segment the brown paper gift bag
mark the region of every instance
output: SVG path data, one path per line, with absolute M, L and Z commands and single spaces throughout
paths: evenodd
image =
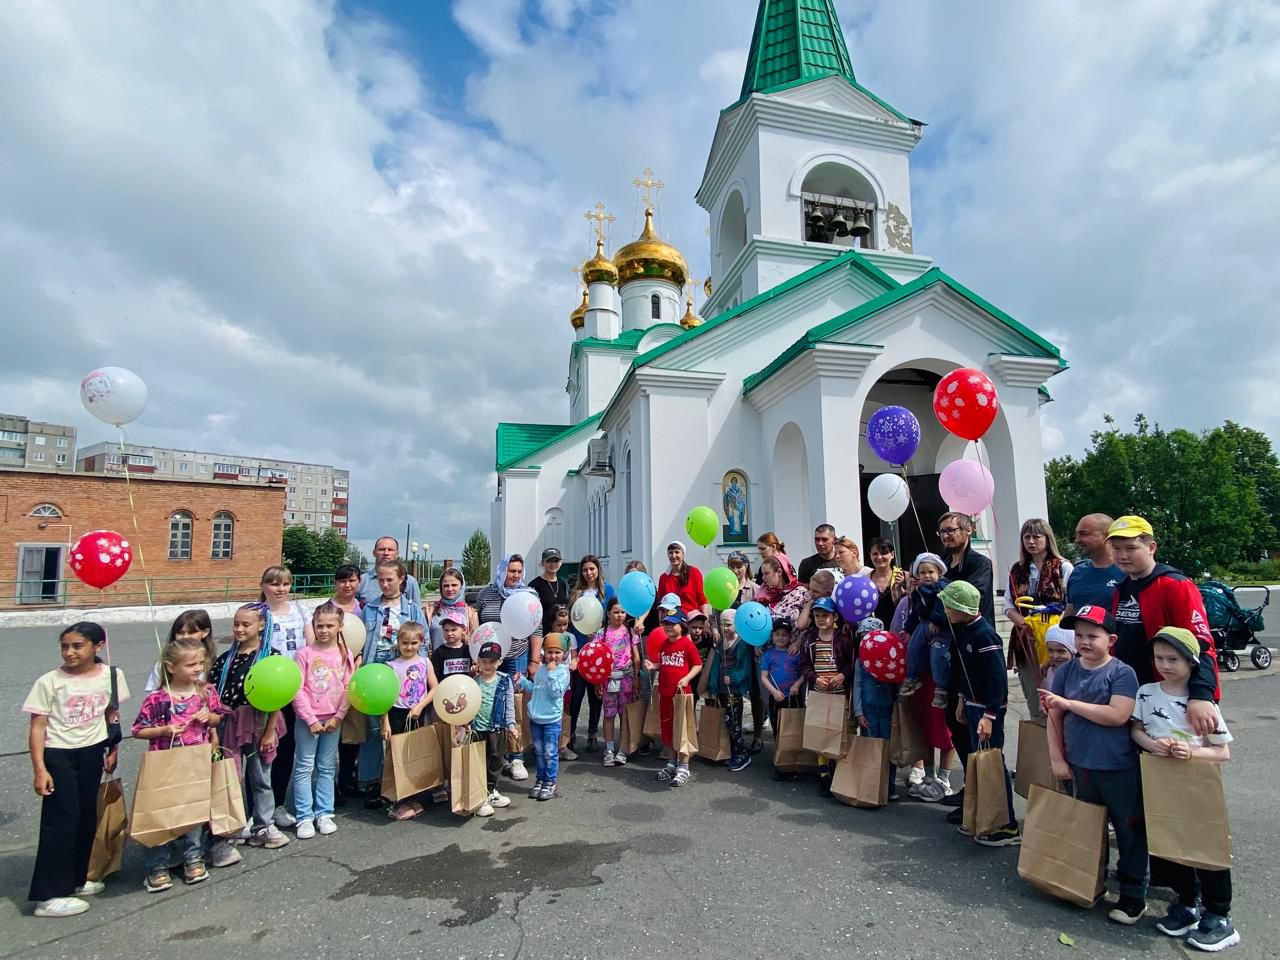
M 213 762 L 211 774 L 211 792 L 209 821 L 211 834 L 216 837 L 228 837 L 236 835 L 246 827 L 248 822 L 246 815 L 243 789 L 236 760 L 228 754 Z
M 560 750 L 564 750 L 569 744 L 572 738 L 571 719 L 569 712 L 562 712 L 561 725 L 561 729 L 558 741 L 558 746 Z
M 686 693 L 678 693 L 673 696 L 673 715 L 672 746 L 676 753 L 690 755 L 697 753 L 699 747 L 693 695 Z
M 1186 760 L 1142 754 L 1140 758 L 1143 802 L 1145 814 L 1149 855 L 1196 868 L 1210 870 L 1230 869 L 1232 862 L 1232 845 L 1219 762 L 1194 759 Z
M 815 690 L 809 692 L 805 710 L 803 747 L 829 759 L 840 759 L 848 750 L 851 737 L 848 720 L 848 697 L 844 692 L 833 694 Z
M 625 704 L 622 719 L 623 732 L 622 737 L 623 751 L 629 754 L 633 753 L 640 748 L 648 737 L 645 731 L 649 711 L 648 704 L 643 699 L 637 699 Z
M 1047 729 L 1035 720 L 1023 720 L 1018 725 L 1018 745 L 1014 778 L 1014 790 L 1020 797 L 1029 798 L 1032 785 L 1038 785 L 1055 792 L 1062 793 L 1062 784 L 1052 773 L 1049 753 Z
M 816 769 L 819 765 L 819 756 L 812 751 L 804 749 L 803 743 L 804 739 L 805 707 L 780 707 L 776 713 L 778 723 L 775 731 L 775 744 L 773 756 L 773 766 L 778 770 L 785 773 L 796 773 Z
M 660 699 L 657 684 L 654 683 L 642 730 L 643 735 L 661 743 L 662 734 L 660 712 Z
M 116 777 L 103 781 L 99 786 L 97 801 L 97 822 L 94 839 L 94 843 L 89 862 L 87 879 L 91 881 L 101 881 L 120 870 L 128 832 L 128 820 L 121 780 Z
M 211 808 L 212 746 L 208 744 L 145 751 L 138 775 L 130 818 L 130 837 L 147 847 L 155 847 L 173 840 L 208 820 Z
M 386 747 L 381 785 L 381 795 L 389 801 L 402 801 L 426 791 L 435 789 L 443 784 L 445 774 L 439 734 L 432 726 L 419 726 L 400 734 L 392 735 Z
M 890 762 L 899 767 L 910 767 L 919 761 L 930 762 L 932 758 L 932 750 L 919 727 L 918 721 L 909 704 L 896 701 L 893 707 L 889 754 Z
M 992 747 L 973 752 L 969 755 L 966 765 L 963 796 L 962 821 L 973 837 L 981 836 L 1008 824 L 1011 816 L 1005 789 L 1005 771 L 1002 752 Z
M 451 767 L 451 749 L 454 744 L 453 735 L 454 727 L 442 721 L 433 721 L 431 726 L 436 732 L 441 755 L 444 779 L 448 779 Z
M 851 737 L 848 752 L 836 763 L 831 785 L 832 795 L 846 804 L 859 807 L 881 807 L 888 803 L 889 775 L 889 740 L 863 736 Z
M 359 744 L 364 743 L 367 737 L 368 725 L 368 717 L 356 710 L 349 708 L 343 719 L 341 726 L 340 743 L 345 744 Z
M 731 742 L 725 722 L 725 709 L 711 703 L 719 701 L 705 701 L 701 709 L 697 726 L 698 756 L 709 761 L 717 762 L 729 759 L 731 755 Z
M 1040 891 L 1083 907 L 1091 907 L 1102 894 L 1109 850 L 1106 831 L 1107 816 L 1106 807 L 1087 803 L 1037 784 L 1032 784 L 1028 804 L 1017 868 L 1019 876 Z
M 486 802 L 488 795 L 486 773 L 486 761 L 485 744 L 483 740 L 476 740 L 460 745 L 454 744 L 451 749 L 450 774 L 450 794 L 452 813 L 467 817 Z
M 517 723 L 517 738 L 511 752 L 522 753 L 532 748 L 533 741 L 528 711 L 529 695 L 523 692 L 515 693 L 515 711 Z

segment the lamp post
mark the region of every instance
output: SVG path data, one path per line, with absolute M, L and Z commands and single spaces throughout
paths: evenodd
M 430 549 L 430 544 L 423 543 L 421 545 L 422 553 L 427 557 L 426 578 L 429 582 L 432 576 L 432 570 L 429 551 Z
M 418 542 L 414 541 L 409 544 L 410 555 L 411 559 L 411 574 L 418 580 L 418 564 L 419 546 Z

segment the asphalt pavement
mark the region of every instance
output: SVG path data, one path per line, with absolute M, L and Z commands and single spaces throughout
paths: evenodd
M 860 956 L 906 958 L 1162 957 L 1185 955 L 1147 921 L 1132 930 L 1108 924 L 1102 908 L 1086 911 L 1040 896 L 1016 876 L 1017 848 L 984 849 L 959 836 L 942 820 L 947 808 L 904 799 L 882 810 L 856 810 L 817 796 L 816 782 L 773 783 L 767 750 L 739 775 L 695 759 L 691 784 L 677 791 L 654 781 L 657 761 L 635 760 L 625 768 L 603 769 L 598 752 L 561 766 L 561 799 L 537 804 L 509 780 L 499 785 L 514 801 L 489 820 L 458 818 L 439 805 L 409 824 L 354 806 L 339 812 L 337 835 L 293 842 L 279 851 L 246 850 L 243 865 L 213 872 L 210 882 L 155 895 L 143 892 L 141 859 L 135 846 L 87 915 L 67 920 L 35 920 L 25 899 L 35 848 L 39 803 L 32 793 L 21 702 L 35 677 L 58 663 L 55 631 L 42 628 L 0 630 L 0 707 L 0 923 L 0 957 L 147 958 L 206 952 L 246 959 L 287 957 L 388 959 L 400 957 L 607 958 L 677 953 L 705 958 Z M 1262 673 L 1248 665 L 1224 679 L 1223 709 L 1236 741 L 1224 773 L 1235 844 L 1235 920 L 1244 940 L 1228 957 L 1280 957 L 1280 915 L 1272 895 L 1280 880 L 1274 772 L 1279 761 L 1277 669 Z M 113 659 L 136 689 L 124 717 L 131 720 L 156 647 L 149 626 L 112 627 Z M 122 767 L 131 785 L 142 745 L 127 740 Z

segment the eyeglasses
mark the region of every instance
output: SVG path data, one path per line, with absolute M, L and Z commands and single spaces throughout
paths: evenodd
M 940 529 L 936 532 L 940 536 L 948 536 L 958 534 L 960 531 L 958 527 L 954 527 L 950 528 Z

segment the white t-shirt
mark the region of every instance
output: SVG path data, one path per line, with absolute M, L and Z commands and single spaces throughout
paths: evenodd
M 111 684 L 107 666 L 99 663 L 97 670 L 79 675 L 68 674 L 62 667 L 46 673 L 35 682 L 22 708 L 25 713 L 48 717 L 45 742 L 48 748 L 77 749 L 94 745 L 107 739 L 105 712 L 110 702 Z M 120 704 L 130 697 L 123 671 L 117 671 L 117 694 Z
M 1158 682 L 1141 685 L 1138 690 L 1132 719 L 1141 722 L 1148 736 L 1157 740 L 1168 738 L 1185 741 L 1194 746 L 1216 745 L 1230 743 L 1233 739 L 1226 726 L 1219 709 L 1214 705 L 1217 722 L 1215 731 L 1206 738 L 1196 735 L 1187 718 L 1188 699 L 1184 697 L 1175 697 L 1166 692 Z
M 305 630 L 307 617 L 298 601 L 291 601 L 288 610 L 280 615 L 272 614 L 272 634 L 268 644 L 271 651 L 296 659 L 297 653 L 306 646 Z

